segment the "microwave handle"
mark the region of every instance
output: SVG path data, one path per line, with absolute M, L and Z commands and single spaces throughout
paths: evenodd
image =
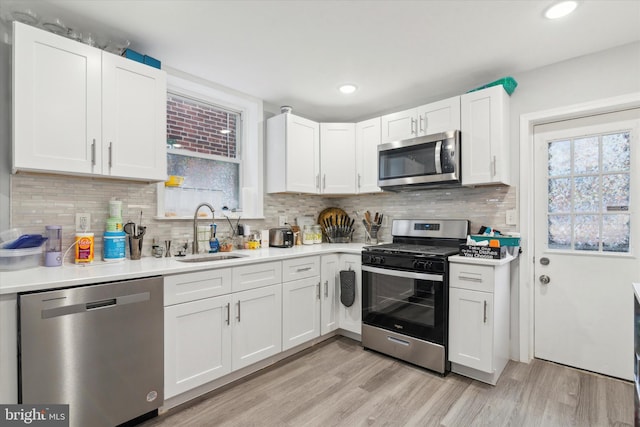
M 442 142 L 441 140 L 436 142 L 434 161 L 435 161 L 435 166 L 436 174 L 442 174 L 442 157 L 441 153 L 442 149 Z

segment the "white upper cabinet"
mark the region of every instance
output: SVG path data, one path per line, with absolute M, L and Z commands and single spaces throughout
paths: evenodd
M 462 185 L 510 184 L 509 113 L 509 97 L 501 85 L 461 95 L 461 141 Z
M 101 141 L 101 50 L 19 23 L 14 23 L 13 74 L 13 169 L 78 173 L 82 174 L 101 173 L 101 151 L 96 146 Z
M 89 46 L 24 24 L 14 23 L 13 78 L 13 171 L 23 170 L 114 177 L 150 181 L 166 180 L 166 76 L 163 71 L 110 54 Z
M 320 123 L 321 172 L 321 187 L 320 192 L 323 194 L 352 194 L 356 193 L 356 176 L 355 172 L 356 166 L 356 128 L 354 123 Z
M 320 184 L 320 135 L 318 123 L 289 113 L 285 113 L 267 119 L 266 152 L 266 192 L 271 193 L 289 192 L 310 193 L 318 193 Z
M 378 176 L 378 146 L 381 141 L 381 118 L 380 117 L 356 123 L 356 175 L 357 193 L 372 193 L 381 191 L 377 184 Z
M 103 108 L 102 157 L 107 159 L 103 164 L 102 174 L 117 177 L 157 180 L 166 180 L 167 171 L 166 164 L 166 76 L 165 72 L 131 60 L 107 53 L 103 53 L 102 62 Z
M 418 107 L 382 116 L 381 121 L 381 143 L 385 143 L 452 130 L 460 129 L 460 97 L 457 96 L 443 100 L 428 104 Z

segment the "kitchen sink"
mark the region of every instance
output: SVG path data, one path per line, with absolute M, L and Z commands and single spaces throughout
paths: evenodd
M 226 254 L 215 254 L 198 256 L 198 255 L 190 257 L 185 257 L 181 258 L 176 256 L 176 261 L 188 263 L 195 263 L 217 261 L 234 259 L 246 257 L 246 255 L 234 254 L 224 253 Z

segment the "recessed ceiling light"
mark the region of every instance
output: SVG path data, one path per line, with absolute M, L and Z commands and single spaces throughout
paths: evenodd
M 578 4 L 577 1 L 570 0 L 572 1 L 563 1 L 556 3 L 552 5 L 545 11 L 544 16 L 549 19 L 556 19 L 561 18 L 569 14 L 575 10 Z
M 340 92 L 344 94 L 350 94 L 356 91 L 358 87 L 352 84 L 344 84 L 339 87 Z

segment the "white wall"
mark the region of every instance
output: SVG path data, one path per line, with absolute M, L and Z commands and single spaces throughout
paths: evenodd
M 8 44 L 8 30 L 3 21 L 0 20 L 0 154 L 0 231 L 9 228 L 9 216 L 10 208 L 9 197 L 10 189 L 11 145 L 11 44 Z

